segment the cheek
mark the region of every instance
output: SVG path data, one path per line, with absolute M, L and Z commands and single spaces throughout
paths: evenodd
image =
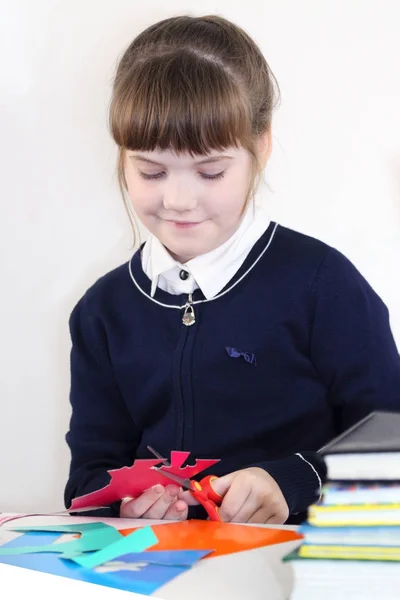
M 157 208 L 159 203 L 156 195 L 148 186 L 144 185 L 140 177 L 136 176 L 136 177 L 131 176 L 126 178 L 128 190 L 128 194 L 132 207 L 139 217 L 145 217 L 154 213 Z
M 245 186 L 238 187 L 233 182 L 229 182 L 229 184 L 220 188 L 217 193 L 210 198 L 208 204 L 209 210 L 214 212 L 216 216 L 228 223 L 232 223 L 236 221 L 241 217 L 246 201 L 247 187 Z

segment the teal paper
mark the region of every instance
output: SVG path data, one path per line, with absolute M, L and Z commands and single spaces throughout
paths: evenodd
M 90 555 L 73 557 L 71 559 L 80 566 L 86 568 L 94 568 L 100 565 L 123 555 L 142 552 L 148 548 L 158 543 L 158 539 L 151 528 L 147 526 L 139 529 L 106 547 Z
M 91 523 L 87 524 L 70 525 L 52 526 L 39 526 L 15 528 L 14 531 L 36 532 L 81 533 L 81 537 L 71 541 L 55 544 L 36 546 L 8 547 L 0 548 L 0 556 L 6 556 L 48 552 L 61 554 L 61 557 L 69 558 L 85 552 L 93 552 L 98 551 L 125 538 L 115 528 L 101 523 Z
M 0 564 L 12 565 L 26 569 L 30 569 L 63 577 L 109 587 L 111 599 L 113 597 L 112 589 L 118 589 L 143 594 L 152 595 L 159 588 L 185 572 L 209 551 L 149 551 L 142 553 L 118 557 L 117 561 L 127 563 L 124 571 L 115 571 L 115 566 L 112 562 L 104 564 L 96 569 L 84 569 L 74 562 L 60 559 L 58 555 L 46 553 L 28 554 L 17 556 L 0 557 Z M 24 535 L 8 543 L 9 547 L 45 544 L 50 544 L 59 538 L 56 532 L 32 532 Z M 129 563 L 137 563 L 138 561 L 147 563 L 143 568 L 131 570 Z M 108 572 L 98 573 L 99 569 Z M 60 587 L 64 583 L 60 579 Z

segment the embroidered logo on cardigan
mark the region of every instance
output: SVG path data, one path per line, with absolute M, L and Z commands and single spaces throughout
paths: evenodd
M 245 361 L 252 365 L 257 366 L 256 357 L 254 353 L 241 351 L 235 348 L 225 346 L 227 353 L 231 358 L 238 358 L 242 357 Z

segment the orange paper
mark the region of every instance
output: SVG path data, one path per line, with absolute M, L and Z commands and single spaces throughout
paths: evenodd
M 185 521 L 151 526 L 159 541 L 151 550 L 215 550 L 204 559 L 265 546 L 303 539 L 301 535 L 292 530 L 258 527 L 228 523 L 224 523 L 202 520 L 189 520 Z M 121 535 L 129 535 L 135 528 L 120 530 Z

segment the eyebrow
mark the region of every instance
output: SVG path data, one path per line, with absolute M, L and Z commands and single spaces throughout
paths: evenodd
M 205 164 L 209 163 L 218 162 L 225 159 L 233 159 L 233 157 L 232 156 L 224 155 L 218 155 L 220 156 L 209 157 L 199 161 L 195 164 Z M 133 154 L 135 155 L 131 155 L 131 157 L 137 160 L 138 160 L 159 166 L 163 166 L 161 162 L 155 161 L 148 158 L 142 155 L 138 154 Z

